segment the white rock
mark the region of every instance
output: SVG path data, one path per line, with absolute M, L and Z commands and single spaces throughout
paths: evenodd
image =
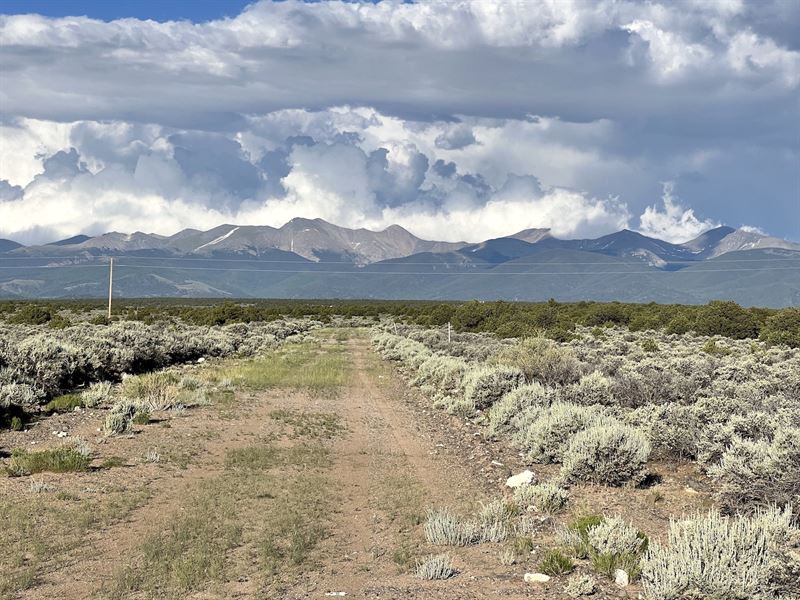
M 518 474 L 510 477 L 506 480 L 506 486 L 512 488 L 516 488 L 525 485 L 530 485 L 534 480 L 534 474 L 531 470 L 526 470 Z
M 504 465 L 503 463 L 496 460 L 492 460 L 491 463 L 491 465 L 499 467 L 503 467 Z
M 206 359 L 203 357 L 199 357 L 196 362 L 199 363 L 204 363 Z
M 616 569 L 614 573 L 616 585 L 620 587 L 625 587 L 629 585 L 629 578 L 628 573 L 624 570 L 620 569 Z
M 540 573 L 524 573 L 524 581 L 528 583 L 545 583 L 550 580 L 550 576 Z

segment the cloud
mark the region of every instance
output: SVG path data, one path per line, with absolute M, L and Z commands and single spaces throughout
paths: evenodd
M 129 140 L 130 130 L 111 124 L 76 123 L 67 138 L 79 144 L 41 157 L 41 171 L 23 188 L 5 184 L 9 201 L 0 204 L 0 234 L 28 243 L 40 243 L 80 233 L 95 234 L 110 230 L 151 232 L 169 234 L 186 227 L 209 228 L 224 222 L 281 225 L 294 217 L 320 217 L 345 226 L 382 228 L 397 222 L 418 234 L 437 239 L 475 241 L 529 227 L 551 227 L 559 236 L 582 236 L 600 234 L 627 225 L 630 213 L 623 203 L 560 187 L 542 184 L 535 176 L 506 172 L 500 179 L 497 165 L 489 180 L 480 172 L 471 172 L 458 164 L 438 157 L 455 151 L 438 149 L 434 139 L 451 130 L 449 123 L 408 123 L 368 110 L 369 119 L 345 118 L 337 108 L 324 128 L 321 114 L 305 120 L 305 125 L 262 130 L 243 147 L 240 134 L 229 138 L 220 134 L 178 131 L 167 128 L 143 128 L 137 140 Z M 105 127 L 111 140 L 126 139 L 130 151 L 112 152 L 101 133 Z M 472 157 L 470 162 L 480 168 L 488 158 Z M 482 127 L 515 127 L 510 123 L 491 123 Z M 321 142 L 305 134 L 311 131 L 327 140 Z M 341 130 L 356 124 L 362 128 L 356 131 Z M 281 140 L 288 131 L 296 134 Z
M 693 209 L 683 207 L 673 196 L 674 186 L 673 182 L 664 182 L 663 187 L 663 194 L 662 198 L 663 210 L 659 210 L 657 206 L 648 206 L 640 217 L 640 224 L 639 233 L 674 243 L 680 243 L 688 241 L 708 230 L 721 225 L 711 220 L 701 220 L 696 217 Z
M 437 147 L 446 150 L 459 150 L 476 142 L 474 135 L 469 127 L 462 124 L 456 126 L 450 127 L 445 131 L 435 138 L 435 143 Z
M 211 226 L 236 220 L 277 224 L 298 214 L 326 217 L 345 225 L 389 224 L 393 218 L 430 237 L 483 238 L 477 226 L 499 234 L 521 226 L 551 226 L 566 236 L 606 233 L 641 213 L 643 226 L 679 237 L 705 224 L 694 212 L 733 222 L 746 222 L 786 237 L 800 236 L 800 217 L 796 212 L 797 94 L 800 83 L 800 9 L 787 2 L 640 2 L 629 0 L 513 2 L 363 3 L 337 2 L 255 2 L 236 17 L 202 23 L 123 20 L 107 22 L 82 17 L 0 16 L 2 91 L 0 179 L 15 187 L 0 204 L 0 234 L 42 242 L 51 231 L 69 235 L 112 227 L 125 230 Z M 654 207 L 661 181 L 680 181 L 682 203 Z M 504 211 L 513 227 L 501 226 Z

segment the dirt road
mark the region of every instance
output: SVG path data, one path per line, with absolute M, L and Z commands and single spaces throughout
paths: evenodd
M 456 448 L 454 442 L 472 437 L 453 419 L 424 412 L 425 402 L 373 353 L 363 332 L 336 332 L 338 349 L 349 365 L 350 379 L 337 390 L 316 393 L 300 388 L 275 387 L 264 391 L 238 391 L 231 405 L 190 410 L 140 429 L 132 438 L 102 440 L 97 437 L 98 415 L 72 416 L 70 435 L 96 439 L 100 454 L 122 458 L 122 465 L 83 473 L 49 474 L 45 478 L 57 493 L 45 497 L 55 511 L 71 501 L 78 506 L 102 506 L 105 489 L 140 495 L 100 523 L 91 522 L 68 544 L 55 544 L 46 557 L 21 553 L 23 566 L 27 559 L 31 581 L 9 596 L 23 598 L 322 598 L 326 597 L 468 599 L 473 598 L 559 597 L 560 588 L 536 588 L 522 581 L 524 571 L 535 569 L 535 557 L 516 565 L 501 565 L 497 543 L 461 548 L 435 548 L 425 542 L 422 525 L 429 508 L 446 506 L 465 513 L 500 495 L 508 468 L 489 466 L 489 455 Z M 416 561 L 429 554 L 448 552 L 460 573 L 447 581 L 422 581 L 412 576 Z M 336 418 L 340 432 L 322 436 L 294 431 L 281 421 L 287 414 L 299 419 Z M 24 504 L 32 493 L 22 478 L 3 481 L 3 491 Z M 150 448 L 157 448 L 164 460 L 154 465 L 140 459 Z M 64 535 L 60 529 L 45 530 L 49 523 L 33 515 L 42 535 Z M 43 445 L 53 443 L 46 435 L 53 423 L 38 424 Z M 308 460 L 307 449 L 324 451 L 324 460 Z M 250 462 L 243 467 L 231 467 L 231 456 Z

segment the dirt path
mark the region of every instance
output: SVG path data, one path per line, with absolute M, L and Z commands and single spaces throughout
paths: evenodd
M 344 592 L 346 597 L 375 599 L 428 598 L 457 599 L 480 598 L 498 595 L 506 598 L 531 597 L 529 587 L 523 584 L 521 567 L 509 568 L 499 564 L 496 546 L 454 549 L 430 547 L 425 543 L 421 524 L 428 508 L 447 506 L 464 512 L 493 497 L 487 496 L 485 482 L 476 475 L 476 465 L 439 452 L 443 444 L 419 425 L 420 416 L 398 396 L 397 376 L 376 357 L 364 339 L 357 338 L 350 341 L 350 350 L 354 365 L 354 378 L 346 394 L 331 400 L 325 408 L 342 416 L 349 433 L 334 445 L 335 464 L 332 472 L 340 504 L 325 551 L 327 557 L 321 569 L 307 575 L 288 597 L 297 598 L 317 598 Z M 452 555 L 461 575 L 449 581 L 427 582 L 416 579 L 411 574 L 416 559 L 428 554 L 448 551 Z

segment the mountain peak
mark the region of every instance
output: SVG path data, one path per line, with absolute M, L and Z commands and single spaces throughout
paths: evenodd
M 512 235 L 505 237 L 521 240 L 530 243 L 535 243 L 548 238 L 552 237 L 550 228 L 528 228 L 520 231 Z

